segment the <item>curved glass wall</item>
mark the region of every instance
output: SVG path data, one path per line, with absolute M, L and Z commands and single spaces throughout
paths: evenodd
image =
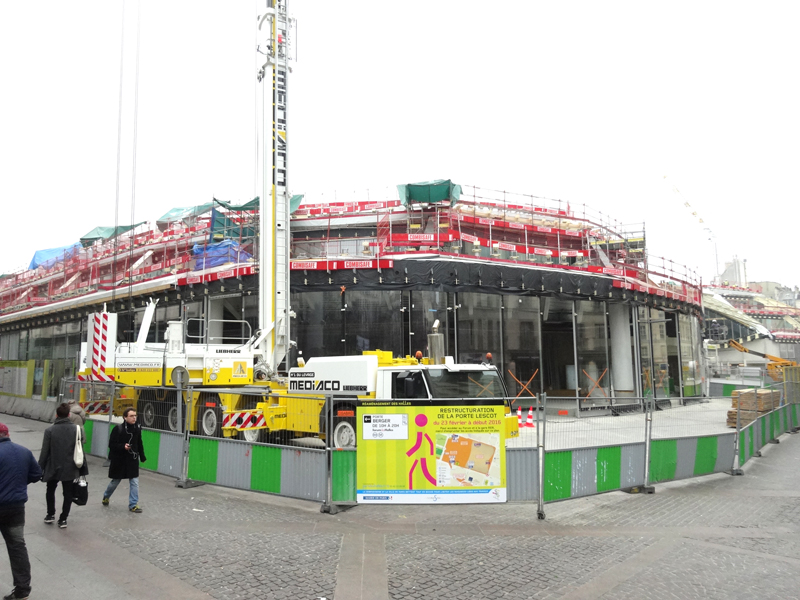
M 358 354 L 365 350 L 381 350 L 390 351 L 397 357 L 403 349 L 402 337 L 403 327 L 399 293 L 357 292 L 311 292 L 292 295 L 292 308 L 296 315 L 292 323 L 292 337 L 297 343 L 297 348 L 305 359 L 317 356 L 329 356 Z
M 609 373 L 608 332 L 605 303 L 593 301 L 575 301 L 576 315 L 579 395 L 584 401 L 590 398 L 609 398 L 611 377 Z
M 452 318 L 452 294 L 441 292 L 414 291 L 410 293 L 410 320 L 408 330 L 408 354 L 414 357 L 417 350 L 422 351 L 424 355 L 428 355 L 427 346 L 428 346 L 427 335 L 431 333 L 434 324 L 438 319 L 439 323 L 438 333 L 442 334 L 444 338 L 444 354 L 452 356 L 454 352 L 455 331 Z
M 457 348 L 458 354 L 455 360 L 460 363 L 480 363 L 485 361 L 487 353 L 492 353 L 492 363 L 501 364 L 501 342 L 500 317 L 502 297 L 498 295 L 464 293 L 458 295 L 457 328 Z
M 669 388 L 670 380 L 669 359 L 665 312 L 656 309 L 645 307 L 638 307 L 640 348 L 641 353 L 642 387 L 644 397 L 669 398 Z
M 540 297 L 523 297 L 505 296 L 503 315 L 503 341 L 502 374 L 511 397 L 530 397 L 541 392 L 541 371 L 540 348 L 541 340 Z
M 541 299 L 542 368 L 543 388 L 549 397 L 556 397 L 577 398 L 577 372 L 576 368 L 573 323 L 574 302 L 570 300 L 563 300 L 551 297 L 545 297 Z
M 688 397 L 700 395 L 700 385 L 698 359 L 694 351 L 694 344 L 695 338 L 691 319 L 688 315 L 680 314 L 678 316 L 681 359 L 681 370 L 683 389 L 683 396 Z
M 444 353 L 463 363 L 481 363 L 490 352 L 512 397 L 547 392 L 550 397 L 584 398 L 596 403 L 606 398 L 642 395 L 664 398 L 681 393 L 686 397 L 702 395 L 701 328 L 695 316 L 670 313 L 642 307 L 587 300 L 576 301 L 542 296 L 508 296 L 470 292 L 458 293 L 430 291 L 337 291 L 293 293 L 291 336 L 306 359 L 316 356 L 356 355 L 365 350 L 386 350 L 394 356 L 412 355 L 418 350 L 427 353 L 427 337 L 437 319 L 445 344 Z M 5 360 L 75 360 L 85 339 L 86 319 L 78 320 L 6 333 L 0 336 L 0 349 Z M 202 340 L 208 307 L 222 307 L 220 319 L 244 319 L 255 327 L 258 320 L 258 295 L 245 293 L 157 307 L 149 339 L 162 340 L 167 321 L 189 318 L 187 329 L 190 342 Z M 118 341 L 135 340 L 135 324 L 141 323 L 142 310 L 118 312 Z M 638 340 L 634 340 L 631 319 L 638 316 Z M 235 335 L 243 335 L 238 324 Z

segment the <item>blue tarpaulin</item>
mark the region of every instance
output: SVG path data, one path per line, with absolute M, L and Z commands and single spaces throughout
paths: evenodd
M 36 251 L 28 268 L 30 270 L 34 270 L 40 266 L 43 266 L 48 269 L 67 258 L 74 257 L 82 247 L 80 243 L 75 243 L 63 247 L 41 250 Z
M 248 261 L 252 256 L 248 253 L 242 250 L 238 242 L 231 240 L 225 240 L 218 243 L 205 245 L 197 244 L 193 247 L 193 255 L 196 261 L 194 269 L 196 271 L 214 267 L 229 263 L 239 263 Z

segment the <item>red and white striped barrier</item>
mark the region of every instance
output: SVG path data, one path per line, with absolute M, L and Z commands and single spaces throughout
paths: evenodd
M 107 382 L 115 380 L 106 373 L 106 358 L 108 339 L 108 313 L 99 313 L 94 315 L 92 330 L 92 378 L 97 381 L 103 381 Z
M 222 428 L 234 428 L 241 431 L 266 427 L 266 422 L 263 414 L 251 412 L 237 412 L 233 413 L 224 414 Z
M 87 415 L 96 414 L 105 415 L 109 413 L 109 403 L 105 402 L 88 402 L 86 403 L 81 403 L 81 405 Z

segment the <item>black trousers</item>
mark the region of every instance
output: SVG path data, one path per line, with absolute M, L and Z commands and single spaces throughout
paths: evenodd
M 67 520 L 72 503 L 73 491 L 73 480 L 61 481 L 63 497 L 62 509 L 59 520 Z M 47 515 L 55 515 L 55 492 L 59 481 L 48 481 L 46 484 L 46 493 Z
M 25 511 L 24 506 L 0 508 L 0 532 L 6 543 L 13 580 L 13 584 L 19 593 L 29 593 L 31 589 L 31 569 L 24 537 Z

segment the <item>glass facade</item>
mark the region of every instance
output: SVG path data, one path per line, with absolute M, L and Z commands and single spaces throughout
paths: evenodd
M 505 296 L 504 300 L 503 321 L 503 351 L 502 374 L 511 397 L 529 397 L 541 392 L 541 371 L 540 348 L 541 342 L 540 297 L 523 297 Z
M 550 397 L 577 397 L 577 375 L 574 338 L 574 321 L 573 316 L 575 303 L 571 300 L 562 300 L 550 297 L 545 297 L 541 299 L 542 308 L 541 315 L 542 349 L 542 373 L 544 390 Z
M 452 294 L 441 292 L 414 291 L 408 293 L 410 298 L 410 317 L 408 329 L 408 354 L 414 357 L 417 350 L 422 351 L 427 356 L 427 335 L 431 333 L 435 320 L 439 321 L 438 333 L 443 335 L 446 355 L 452 355 L 455 337 L 455 330 L 449 317 L 452 312 Z
M 575 301 L 576 315 L 579 396 L 586 399 L 591 397 L 606 398 L 610 396 L 610 384 L 611 378 L 609 373 L 608 330 L 606 316 L 606 308 L 604 303 L 589 301 Z
M 695 336 L 690 317 L 686 315 L 678 315 L 681 358 L 681 370 L 683 389 L 683 396 L 688 397 L 696 395 L 695 391 L 699 386 L 699 372 L 698 357 L 695 356 L 694 347 Z
M 501 342 L 500 319 L 502 299 L 500 295 L 476 294 L 459 294 L 459 306 L 457 317 L 457 353 L 456 362 L 463 363 L 481 363 L 486 361 L 487 352 L 492 354 L 492 361 L 496 365 L 501 356 Z
M 642 388 L 644 397 L 669 398 L 670 373 L 669 361 L 668 341 L 665 312 L 656 309 L 645 307 L 638 307 L 640 344 L 641 348 Z
M 546 297 L 431 291 L 342 291 L 292 293 L 292 308 L 296 315 L 292 320 L 291 335 L 303 357 L 354 355 L 366 350 L 385 350 L 398 357 L 427 351 L 427 337 L 437 319 L 447 355 L 462 363 L 481 363 L 490 352 L 512 397 L 527 397 L 544 391 L 551 397 L 604 399 L 614 396 L 617 383 L 612 376 L 612 355 L 635 366 L 625 366 L 624 373 L 627 385 L 620 395 L 630 396 L 637 392 L 656 398 L 701 396 L 701 326 L 694 317 L 639 306 L 610 316 L 607 302 Z M 5 360 L 40 360 L 36 377 L 52 386 L 52 378 L 75 374 L 81 345 L 86 339 L 86 319 L 82 319 L 7 333 L 0 336 L 0 357 Z M 147 340 L 162 343 L 168 322 L 185 318 L 189 342 L 202 343 L 206 331 L 205 318 L 233 320 L 238 323 L 224 326 L 223 338 L 240 340 L 255 332 L 258 321 L 258 297 L 245 293 L 157 307 Z M 138 324 L 142 323 L 144 308 L 118 313 L 118 341 L 134 341 Z M 629 315 L 637 315 L 639 340 L 636 345 Z M 44 360 L 59 360 L 62 364 L 45 367 Z M 636 378 L 641 388 L 634 391 Z

